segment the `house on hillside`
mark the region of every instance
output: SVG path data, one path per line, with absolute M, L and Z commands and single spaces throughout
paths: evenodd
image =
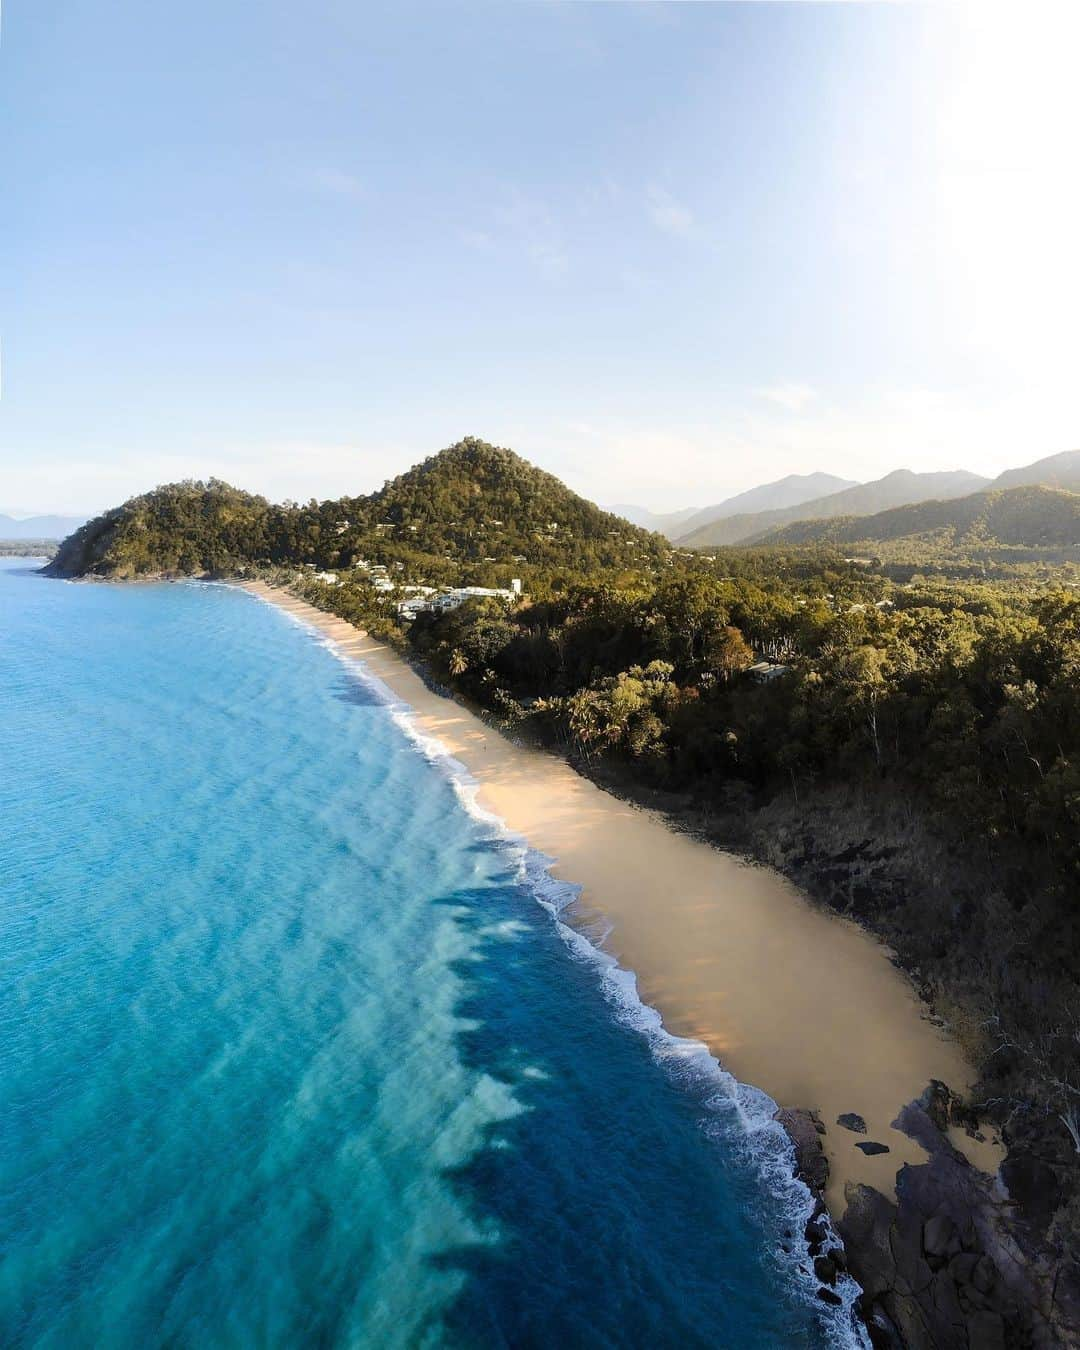
M 790 666 L 763 660 L 747 668 L 747 673 L 759 683 L 765 683 L 781 677 L 790 671 Z
M 509 588 L 494 588 L 471 586 L 445 589 L 436 594 L 431 594 L 431 588 L 423 588 L 427 593 L 414 595 L 398 604 L 397 611 L 400 619 L 409 623 L 421 612 L 443 613 L 457 608 L 471 599 L 500 599 L 507 602 L 513 602 L 522 596 L 522 587 L 520 579 L 516 578 L 511 581 Z

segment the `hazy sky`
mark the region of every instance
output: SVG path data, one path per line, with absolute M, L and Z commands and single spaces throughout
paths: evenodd
M 899 466 L 991 471 L 1079 445 L 1080 190 L 1077 169 L 1079 6 L 935 8 L 804 4 L 372 4 L 349 0 L 7 0 L 0 61 L 3 396 L 0 405 L 0 509 L 91 511 L 165 479 L 214 473 L 277 498 L 360 492 L 467 433 L 512 446 L 594 498 L 667 507 L 705 503 L 769 478 L 814 468 L 865 479 Z

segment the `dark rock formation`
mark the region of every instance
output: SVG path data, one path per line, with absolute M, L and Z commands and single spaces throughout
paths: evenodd
M 844 1300 L 833 1290 L 840 1275 L 848 1272 L 848 1261 L 844 1249 L 838 1245 L 822 1197 L 829 1175 L 829 1164 L 820 1139 L 826 1130 L 817 1111 L 793 1109 L 778 1110 L 774 1118 L 783 1125 L 794 1147 L 796 1172 L 815 1196 L 816 1202 L 813 1212 L 805 1226 L 803 1234 L 819 1286 L 816 1297 L 823 1302 L 835 1306 L 841 1306 Z
M 774 1118 L 783 1126 L 794 1146 L 798 1174 L 816 1196 L 820 1197 L 828 1181 L 829 1167 L 820 1136 L 825 1133 L 825 1128 L 817 1112 L 798 1109 L 782 1109 L 777 1112 Z
M 838 1227 L 846 1245 L 849 1270 L 863 1288 L 861 1304 L 873 1345 L 890 1350 L 1048 1350 L 1052 1347 L 1080 1347 L 1080 1273 L 1070 1253 L 1052 1250 L 1041 1238 L 996 1180 L 977 1171 L 948 1142 L 943 1129 L 957 1120 L 949 1090 L 935 1082 L 920 1099 L 903 1109 L 894 1125 L 918 1141 L 931 1155 L 925 1164 L 904 1166 L 898 1174 L 896 1203 L 867 1186 L 848 1185 L 846 1211 Z M 1048 1183 L 1044 1172 L 1026 1162 L 1013 1173 L 1039 1197 Z
M 858 1113 L 842 1113 L 837 1119 L 837 1123 L 844 1128 L 858 1134 L 865 1134 L 867 1131 L 867 1126 L 865 1121 Z
M 876 1141 L 863 1141 L 854 1146 L 868 1156 L 874 1156 L 889 1153 L 890 1149 L 888 1146 Z

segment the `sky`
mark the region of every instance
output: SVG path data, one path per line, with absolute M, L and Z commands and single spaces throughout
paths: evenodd
M 7 0 L 0 51 L 0 324 L 0 511 L 91 513 L 165 480 L 215 475 L 278 500 L 363 492 L 468 433 L 512 447 L 593 499 L 670 509 L 707 503 L 787 473 L 821 470 L 864 481 L 896 468 L 999 470 L 1080 445 L 1076 323 L 1080 308 L 1080 180 L 1075 167 L 1080 7 L 678 3 L 358 3 L 346 0 L 197 0 Z

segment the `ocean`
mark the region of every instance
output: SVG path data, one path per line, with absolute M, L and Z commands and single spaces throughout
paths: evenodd
M 557 918 L 572 891 L 550 879 L 540 858 L 473 807 L 467 774 L 412 732 L 407 714 L 321 639 L 271 607 L 231 587 L 199 584 L 91 585 L 45 580 L 27 559 L 0 559 L 0 1345 L 16 1347 L 720 1347 L 747 1350 L 855 1345 L 848 1310 L 822 1306 L 797 1238 L 810 1207 L 766 1098 L 727 1077 L 700 1047 L 671 1039 L 636 998 L 632 979 Z

